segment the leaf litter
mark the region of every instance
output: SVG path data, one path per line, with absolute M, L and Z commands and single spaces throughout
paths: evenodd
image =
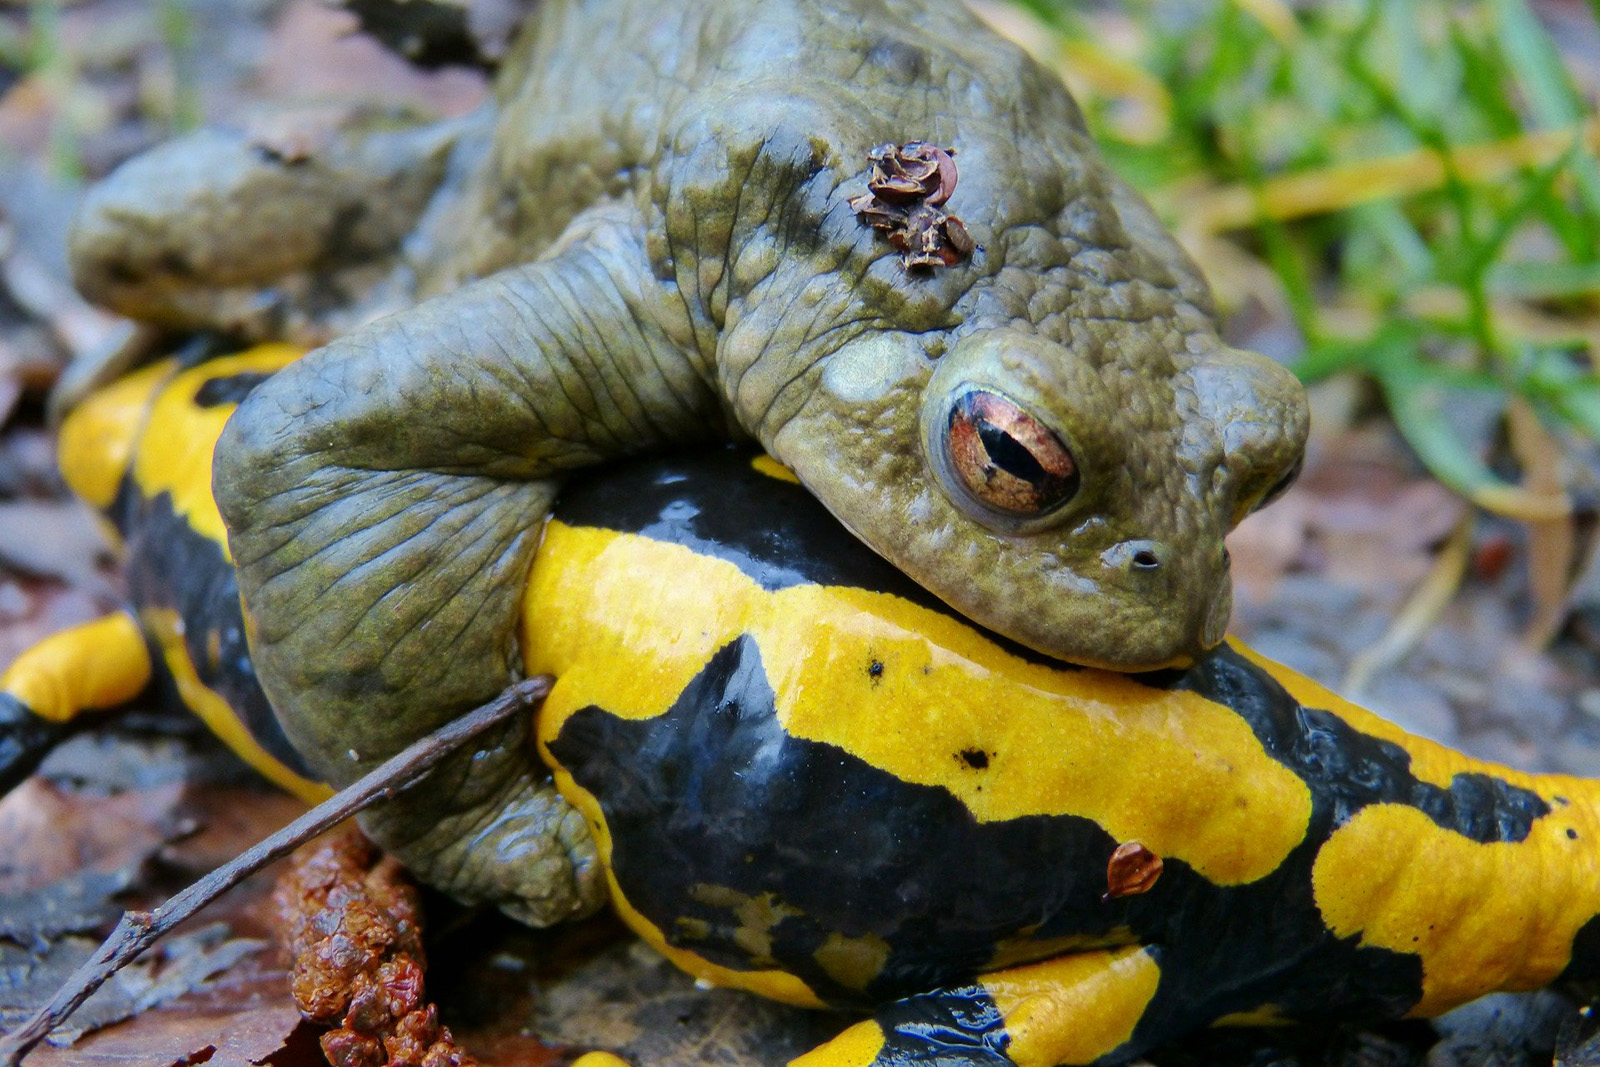
M 176 782 L 97 795 L 93 789 L 69 789 L 36 776 L 0 802 L 0 988 L 0 1030 L 11 1030 L 47 999 L 99 946 L 101 937 L 125 909 L 156 901 L 222 853 L 239 851 L 241 838 L 255 839 L 282 822 L 295 803 L 277 794 Z M 265 885 L 224 903 L 208 921 L 169 938 L 98 990 L 47 1042 L 24 1061 L 30 1067 L 130 1066 L 197 1062 L 257 1063 L 284 1047 L 301 1019 L 283 994 L 287 981 L 280 954 L 270 946 L 271 923 L 256 916 Z M 201 831 L 204 810 L 216 810 L 215 826 Z

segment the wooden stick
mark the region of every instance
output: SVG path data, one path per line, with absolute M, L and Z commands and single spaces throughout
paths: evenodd
M 0 1041 L 0 1065 L 18 1067 L 24 1055 L 75 1011 L 97 988 L 165 934 L 242 880 L 375 802 L 389 797 L 420 780 L 441 760 L 493 726 L 538 703 L 549 691 L 552 679 L 544 675 L 512 685 L 494 699 L 407 747 L 366 775 L 235 858 L 189 886 L 152 911 L 127 911 L 104 943 L 25 1024 Z

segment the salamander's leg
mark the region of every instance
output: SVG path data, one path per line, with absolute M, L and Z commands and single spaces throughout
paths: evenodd
M 615 207 L 576 220 L 554 257 L 502 272 L 364 328 L 294 363 L 256 388 L 228 422 L 215 451 L 214 492 L 228 528 L 259 677 L 291 741 L 326 780 L 342 786 L 411 741 L 502 690 L 520 670 L 519 609 L 534 550 L 560 475 L 612 457 L 710 436 L 722 426 L 710 384 L 686 347 L 685 305 L 653 277 L 637 218 Z M 531 745 L 527 721 L 512 723 L 363 819 L 368 832 L 423 879 L 464 899 L 492 902 L 528 921 L 550 923 L 599 906 L 605 897 L 594 844 L 582 818 L 556 794 Z
M 136 621 L 127 612 L 117 612 L 50 636 L 27 650 L 0 676 L 0 794 L 8 792 L 29 775 L 50 750 L 70 733 L 71 723 L 84 712 L 108 710 L 130 701 L 149 685 L 152 670 L 148 647 Z
M 829 1042 L 792 1062 L 791 1067 L 1051 1067 L 1058 1064 L 1089 1064 L 1111 1055 L 1133 1054 L 1127 1043 L 1156 989 L 1161 970 L 1151 949 L 1131 947 L 1073 955 L 987 975 L 970 985 L 937 990 L 894 1002 Z

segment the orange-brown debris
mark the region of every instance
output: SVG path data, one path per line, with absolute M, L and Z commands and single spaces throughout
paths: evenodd
M 868 183 L 869 192 L 850 198 L 849 205 L 862 221 L 883 233 L 891 246 L 901 253 L 903 265 L 909 269 L 956 265 L 977 247 L 959 219 L 940 208 L 954 192 L 958 180 L 953 150 L 915 141 L 903 145 L 883 144 L 868 153 L 873 168 Z
M 1130 841 L 1119 844 L 1110 857 L 1107 870 L 1108 890 L 1103 899 L 1107 900 L 1144 893 L 1150 890 L 1159 878 L 1163 868 L 1163 860 L 1139 841 Z
M 419 899 L 396 862 L 381 855 L 354 827 L 336 832 L 298 852 L 275 889 L 274 901 L 293 959 L 291 992 L 306 1018 L 335 1027 L 320 1042 L 332 1067 L 476 1067 L 478 1060 L 456 1045 L 450 1031 L 439 1024 L 435 1006 L 425 1001 Z

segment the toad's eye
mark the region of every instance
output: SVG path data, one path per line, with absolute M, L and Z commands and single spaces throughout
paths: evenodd
M 1077 493 L 1080 481 L 1079 468 L 1072 454 L 1056 434 L 1003 395 L 974 389 L 956 398 L 948 415 L 945 448 L 952 473 L 978 501 L 994 510 L 1016 516 L 1038 516 L 1064 504 Z

